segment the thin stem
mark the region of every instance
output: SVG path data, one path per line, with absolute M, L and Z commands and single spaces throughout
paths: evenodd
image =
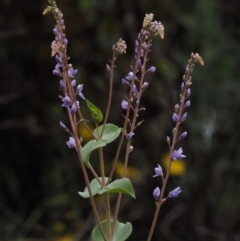
M 111 230 L 110 215 L 111 217 L 110 210 L 109 195 L 105 193 L 104 195 L 103 193 L 104 198 L 104 202 L 106 217 L 106 229 L 107 239 L 110 240 L 111 236 Z M 104 165 L 103 150 L 102 148 L 98 148 L 99 152 L 100 168 L 102 180 L 102 187 L 106 186 L 105 185 L 105 172 Z
M 116 58 L 115 54 L 114 52 L 112 57 L 111 64 L 110 79 L 109 94 L 108 103 L 105 116 L 104 119 L 104 121 L 102 131 L 100 135 L 100 137 L 102 137 L 106 123 L 107 123 L 108 118 L 111 106 L 112 99 L 113 87 L 113 79 L 114 69 L 115 65 L 114 65 Z
M 182 97 L 180 103 L 181 103 L 180 106 L 178 114 L 178 118 L 179 120 L 176 124 L 175 130 L 174 131 L 172 143 L 170 147 L 170 155 L 168 163 L 168 167 L 167 169 L 165 179 L 164 177 L 163 182 L 159 199 L 158 204 L 155 211 L 154 216 L 150 230 L 147 241 L 150 241 L 152 237 L 156 224 L 160 209 L 162 204 L 164 194 L 168 180 L 170 172 L 172 160 L 172 154 L 174 150 L 177 140 L 178 130 L 181 123 L 181 121 L 180 121 L 184 107 L 184 103 L 186 98 L 187 88 L 189 87 L 185 85 L 184 88 L 184 92 L 183 90 Z M 189 78 L 189 74 L 187 72 L 186 76 L 186 80 L 190 79 Z
M 149 44 L 148 47 L 146 51 L 145 51 L 141 77 L 140 81 L 138 97 L 137 102 L 138 100 L 138 104 L 135 106 L 133 118 L 131 124 L 131 128 L 130 132 L 133 132 L 134 129 L 136 124 L 138 111 L 139 111 L 139 104 L 142 94 L 142 87 L 145 74 L 146 63 L 147 61 L 147 56 L 150 48 Z M 138 61 L 140 58 L 140 51 L 138 51 L 138 55 L 136 59 L 133 77 L 129 93 L 128 104 L 127 114 L 126 114 L 124 126 L 124 130 L 126 130 L 129 115 L 130 111 L 130 103 L 132 96 L 132 90 L 134 83 L 135 78 L 137 71 L 138 65 Z M 131 142 L 131 140 L 128 140 L 128 141 L 125 153 L 124 164 L 123 173 L 122 178 L 126 176 L 127 169 L 129 156 L 129 150 Z M 121 200 L 122 194 L 120 193 L 119 192 L 118 196 L 114 214 L 113 225 L 112 230 L 113 230 L 119 211 Z M 139 50 L 141 50 L 143 41 L 142 37 L 139 46 Z
M 73 132 L 76 145 L 76 150 L 80 164 L 83 174 L 86 185 L 90 196 L 90 200 L 93 211 L 95 218 L 97 224 L 101 233 L 101 234 L 105 241 L 107 241 L 101 226 L 100 221 L 95 203 L 93 197 L 89 181 L 88 176 L 84 163 L 82 159 L 81 152 L 80 152 L 82 147 L 77 134 L 77 126 L 76 115 L 72 115 L 70 111 L 69 106 L 67 109 L 68 115 Z M 67 57 L 65 52 L 62 57 L 63 61 L 62 68 L 63 77 L 65 84 L 65 85 L 70 92 L 70 98 L 75 98 L 75 97 L 72 85 L 67 73 Z M 65 90 L 65 95 L 66 97 L 67 93 Z

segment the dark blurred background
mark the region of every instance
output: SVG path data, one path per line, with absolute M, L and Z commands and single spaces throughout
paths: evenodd
M 165 140 L 166 135 L 170 135 L 173 125 L 171 118 L 174 106 L 178 99 L 182 75 L 191 52 L 197 52 L 204 58 L 205 66 L 197 65 L 194 70 L 191 103 L 187 120 L 181 128 L 189 133 L 188 137 L 181 143 L 187 158 L 177 163 L 171 174 L 167 192 L 178 186 L 182 187 L 182 194 L 176 199 L 170 200 L 163 206 L 152 241 L 240 241 L 240 150 L 239 146 L 240 134 L 240 72 L 239 68 L 240 60 L 240 4 L 239 0 L 226 1 L 222 0 L 183 0 L 179 1 L 167 0 L 58 0 L 58 4 L 64 15 L 69 43 L 68 51 L 74 68 L 78 68 L 77 81 L 84 84 L 84 95 L 104 111 L 108 91 L 108 74 L 104 68 L 111 55 L 111 47 L 121 37 L 126 40 L 128 47 L 127 54 L 118 58 L 114 84 L 114 103 L 110 120 L 120 126 L 123 121 L 120 103 L 126 92 L 126 88 L 121 85 L 121 78 L 127 75 L 133 62 L 134 41 L 141 27 L 145 13 L 153 13 L 156 19 L 165 25 L 165 39 L 161 40 L 158 35 L 154 40 L 149 62 L 149 66 L 154 65 L 158 69 L 155 73 L 146 77 L 150 84 L 141 103 L 148 109 L 138 117 L 146 120 L 137 130 L 133 140 L 134 150 L 131 154 L 129 176 L 135 186 L 136 200 L 124 196 L 119 219 L 123 222 L 129 221 L 133 223 L 134 228 L 129 240 L 146 240 L 155 208 L 152 192 L 154 188 L 160 184 L 158 179 L 153 179 L 154 168 L 158 163 L 164 166 L 168 150 Z M 51 13 L 43 17 L 42 12 L 48 4 L 46 0 L 0 0 L 0 241 L 55 240 L 61 241 L 80 240 L 89 240 L 91 229 L 95 224 L 88 199 L 82 199 L 77 193 L 85 187 L 76 154 L 65 146 L 69 136 L 59 128 L 59 119 L 68 124 L 65 110 L 60 107 L 59 93 L 59 79 L 51 74 L 56 62 L 50 55 L 50 45 L 54 37 L 52 31 L 55 23 Z M 115 149 L 113 145 L 105 153 L 106 159 L 111 163 Z M 116 177 L 123 167 L 119 163 Z M 84 136 L 84 128 L 78 131 Z M 81 110 L 85 112 L 84 102 Z

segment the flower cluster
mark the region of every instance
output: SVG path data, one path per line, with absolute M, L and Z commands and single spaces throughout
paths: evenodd
M 137 38 L 135 41 L 135 49 L 134 54 L 135 64 L 131 71 L 127 75 L 126 77 L 122 78 L 122 85 L 128 85 L 130 89 L 128 97 L 124 100 L 122 100 L 121 105 L 123 109 L 126 109 L 128 114 L 129 114 L 128 110 L 132 110 L 134 114 L 133 115 L 133 120 L 130 122 L 129 120 L 130 128 L 130 133 L 133 133 L 133 131 L 139 123 L 137 123 L 138 112 L 146 108 L 139 108 L 141 98 L 143 93 L 149 86 L 149 82 L 144 81 L 146 73 L 153 73 L 157 70 L 155 66 L 151 66 L 147 68 L 146 66 L 148 59 L 148 54 L 150 51 L 154 35 L 160 31 L 159 28 L 161 28 L 162 34 L 160 35 L 164 35 L 164 29 L 162 24 L 155 21 L 153 23 L 153 14 L 146 14 L 143 23 L 143 27 L 139 33 Z M 115 44 L 113 48 L 116 48 Z
M 60 98 L 63 100 L 61 106 L 67 109 L 72 116 L 76 115 L 80 107 L 80 103 L 76 99 L 77 96 L 84 100 L 86 99 L 82 93 L 83 89 L 83 84 L 76 85 L 76 81 L 75 76 L 79 70 L 73 68 L 72 64 L 68 63 L 67 48 L 68 41 L 65 34 L 65 27 L 64 22 L 63 15 L 56 5 L 55 1 L 49 1 L 51 5 L 43 12 L 46 13 L 52 11 L 56 20 L 56 25 L 53 30 L 55 38 L 51 45 L 52 52 L 52 56 L 56 56 L 55 57 L 56 64 L 52 74 L 61 78 L 59 82 L 60 88 L 65 96 Z M 68 148 L 74 148 L 76 145 L 76 143 L 72 133 L 72 137 L 67 142 Z M 60 125 L 62 129 L 70 133 L 69 129 L 60 121 Z
M 166 176 L 165 179 L 162 169 L 159 164 L 155 169 L 155 175 L 152 177 L 158 177 L 158 176 L 162 177 L 163 185 L 162 183 L 161 193 L 159 187 L 155 188 L 153 192 L 154 199 L 161 205 L 167 198 L 171 198 L 177 197 L 181 193 L 181 189 L 182 188 L 178 187 L 173 190 L 169 192 L 168 197 L 163 200 L 163 196 L 168 179 L 170 171 L 172 161 L 181 159 L 187 157 L 183 154 L 183 150 L 181 147 L 178 149 L 174 149 L 177 142 L 183 139 L 187 136 L 187 132 L 182 132 L 179 136 L 178 133 L 179 127 L 181 123 L 185 121 L 187 117 L 187 113 L 186 110 L 191 104 L 190 100 L 188 100 L 189 96 L 191 95 L 191 91 L 190 87 L 192 84 L 191 76 L 195 62 L 200 64 L 204 66 L 204 62 L 199 54 L 194 54 L 192 53 L 186 67 L 185 73 L 183 76 L 183 80 L 181 84 L 181 91 L 179 103 L 175 104 L 174 111 L 172 118 L 173 122 L 175 123 L 175 127 L 173 129 L 173 135 L 172 139 L 168 136 L 166 137 L 166 141 L 169 147 L 170 151 L 170 158 Z

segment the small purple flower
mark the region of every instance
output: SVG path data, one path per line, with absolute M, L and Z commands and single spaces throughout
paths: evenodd
M 74 78 L 74 75 L 79 71 L 76 69 L 74 70 L 71 66 L 68 70 L 68 76 L 72 78 Z
M 178 197 L 178 196 L 181 192 L 181 188 L 179 187 L 175 188 L 174 190 L 170 191 L 168 196 L 169 198 L 173 198 Z
M 152 73 L 156 71 L 156 67 L 152 66 L 147 70 Z
M 181 122 L 185 121 L 187 116 L 187 112 L 183 114 L 181 118 Z
M 62 60 L 60 56 L 58 55 L 56 55 L 55 58 L 56 62 L 60 64 L 62 64 Z
M 142 67 L 142 63 L 141 59 L 138 59 L 138 68 L 141 68 Z
M 162 166 L 158 165 L 159 166 L 154 169 L 155 171 L 155 175 L 152 177 L 163 176 L 163 172 L 161 167 Z
M 68 41 L 65 37 L 63 41 L 64 46 L 67 46 L 68 42 Z
M 71 106 L 71 114 L 74 115 L 77 112 L 77 109 L 79 109 L 79 102 L 77 101 L 73 103 L 73 105 Z M 77 103 L 77 104 L 76 104 Z
M 123 78 L 122 80 L 122 84 L 129 84 L 129 82 Z
M 66 107 L 66 108 L 72 105 L 71 101 L 69 97 L 70 96 L 66 96 L 66 97 L 62 99 L 63 104 L 60 106 L 65 107 Z
M 71 85 L 74 87 L 76 84 L 76 80 L 75 79 L 71 81 Z
M 179 104 L 176 104 L 174 108 L 176 114 L 177 112 L 178 114 L 179 106 L 180 108 Z
M 185 91 L 184 90 L 185 85 L 183 81 L 181 84 L 181 91 Z
M 189 107 L 191 104 L 190 100 L 189 100 L 185 102 L 184 107 L 185 108 Z
M 172 154 L 172 158 L 170 159 L 175 160 L 185 158 L 186 156 L 181 153 L 183 152 L 182 148 L 177 149 L 179 150 L 174 150 Z
M 68 131 L 68 128 L 64 125 L 66 124 L 62 124 L 64 123 L 60 121 L 60 123 L 59 123 L 61 128 L 65 131 Z
M 170 141 L 171 141 L 169 136 L 167 136 L 166 139 L 167 144 L 170 145 Z
M 54 69 L 52 73 L 54 73 L 52 74 L 60 77 L 62 76 L 62 75 L 61 71 L 58 69 Z
M 150 85 L 149 84 L 148 82 L 144 82 L 142 86 L 142 89 L 143 91 L 147 89 L 146 88 Z
M 153 197 L 154 195 L 155 200 L 159 200 L 158 199 L 160 195 L 160 188 L 158 187 L 156 187 L 153 192 Z
M 66 144 L 67 144 L 69 148 L 74 148 L 76 145 L 75 139 L 73 137 L 69 137 L 69 141 L 66 142 Z
M 60 80 L 60 88 L 63 89 L 65 88 L 65 84 L 63 80 Z
M 138 92 L 136 85 L 134 84 L 132 88 L 132 92 L 137 94 Z
M 79 95 L 84 101 L 86 99 L 82 93 L 83 88 L 83 84 L 77 86 L 76 94 Z
M 128 102 L 124 100 L 122 100 L 121 105 L 123 109 L 127 109 L 128 107 Z
M 133 72 L 129 72 L 129 74 L 125 77 L 128 81 L 132 81 L 134 73 L 133 75 Z
M 61 35 L 56 27 L 55 29 L 54 27 L 53 32 L 59 41 L 60 39 L 61 41 Z
M 110 66 L 107 64 L 106 65 L 107 72 L 108 70 L 110 73 L 111 69 Z
M 179 137 L 179 141 L 180 140 L 184 139 L 187 135 L 187 132 L 183 132 Z
M 174 122 L 178 122 L 179 120 L 178 115 L 175 113 L 173 113 L 172 119 Z
M 131 132 L 126 135 L 126 136 L 128 140 L 131 140 L 133 136 L 134 135 L 136 134 L 132 132 Z
M 191 93 L 191 89 L 189 88 L 188 87 L 186 94 L 187 99 L 189 97 Z
M 136 39 L 135 41 L 135 46 L 138 47 L 139 45 L 139 43 Z

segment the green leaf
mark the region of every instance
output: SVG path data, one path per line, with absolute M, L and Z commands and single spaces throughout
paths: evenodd
M 122 129 L 112 124 L 106 124 L 104 130 L 103 135 L 101 140 L 92 140 L 90 141 L 82 148 L 81 153 L 83 160 L 87 167 L 88 165 L 89 167 L 89 159 L 92 151 L 100 147 L 104 147 L 107 144 L 113 141 L 118 137 L 121 132 Z M 100 126 L 96 129 L 93 132 L 94 135 L 97 136 L 99 135 L 97 134 L 102 132 L 103 125 L 101 126 Z
M 120 128 L 117 126 L 113 124 L 106 124 L 104 130 L 102 137 L 102 139 L 100 139 L 106 143 L 106 144 L 111 142 L 113 141 L 118 137 L 122 130 L 122 128 Z M 98 136 L 98 133 L 101 133 L 103 128 L 103 125 L 100 126 L 93 131 L 93 134 L 96 136 Z
M 98 123 L 102 121 L 103 120 L 103 116 L 101 110 L 94 105 L 94 104 L 87 100 L 86 100 L 88 108 L 90 111 L 93 119 L 95 123 Z
M 132 232 L 132 227 L 131 223 L 127 222 L 126 224 L 116 221 L 115 225 L 114 232 L 112 239 L 112 241 L 124 241 L 129 237 Z M 94 241 L 104 241 L 104 239 L 101 234 L 97 225 L 93 230 L 92 233 L 92 237 Z M 100 223 L 102 228 L 105 235 L 106 237 L 106 220 L 105 220 Z M 111 221 L 111 225 L 112 225 L 113 221 Z
M 89 166 L 89 159 L 92 151 L 100 147 L 102 147 L 106 145 L 104 141 L 100 140 L 96 141 L 98 140 L 92 140 L 90 141 L 82 148 L 81 153 L 82 158 L 87 167 Z
M 96 178 L 94 179 L 90 182 L 90 188 L 92 192 L 92 194 L 93 196 L 97 194 L 102 187 L 99 182 L 98 182 Z M 84 198 L 89 198 L 90 196 L 87 188 L 86 186 L 83 192 L 78 192 L 79 195 Z M 105 177 L 105 183 L 107 182 L 109 178 Z M 102 183 L 102 179 L 100 176 L 99 178 Z
M 106 186 L 105 186 L 100 190 L 99 190 L 98 194 L 109 193 L 122 193 L 127 194 L 135 198 L 135 195 L 133 187 L 129 179 L 127 178 L 121 178 L 123 179 L 118 179 L 114 181 Z

